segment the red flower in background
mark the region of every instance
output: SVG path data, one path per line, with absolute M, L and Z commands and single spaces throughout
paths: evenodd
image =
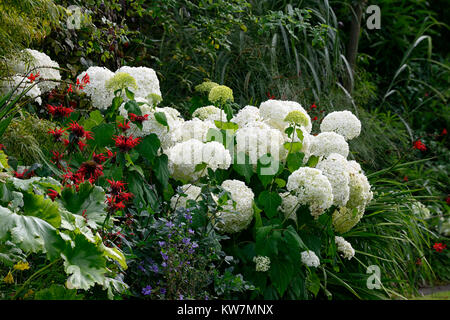
M 316 109 L 317 107 L 314 102 L 310 107 L 310 110 Z
M 417 149 L 421 151 L 426 151 L 427 149 L 425 145 L 426 144 L 423 144 L 420 140 L 420 139 L 416 141 L 413 144 L 413 149 Z
M 268 91 L 267 93 L 267 97 L 272 100 L 273 99 L 275 99 L 275 96 L 273 95 Z
M 450 196 L 447 196 L 446 201 L 447 204 L 450 205 Z
M 81 138 L 85 137 L 87 139 L 93 139 L 92 136 L 92 132 L 84 130 L 83 126 L 79 125 L 77 122 L 73 121 L 72 122 L 69 127 L 69 129 L 76 137 Z
M 443 135 L 447 135 L 447 133 L 448 133 L 446 128 L 444 128 L 441 133 L 440 135 L 443 136 Z
M 31 81 L 29 82 L 32 83 L 36 80 L 36 77 L 37 79 L 40 75 L 39 71 L 38 73 L 34 75 L 32 72 L 27 78 Z
M 404 176 L 403 181 L 407 182 L 408 181 L 408 177 L 406 176 Z
M 148 120 L 148 116 L 150 115 L 146 114 L 143 116 L 139 116 L 133 113 L 129 113 L 128 115 L 131 121 L 133 122 L 137 122 L 142 123 L 144 121 Z
M 47 132 L 53 136 L 55 141 L 61 141 L 61 138 L 65 131 L 64 129 L 57 129 L 53 130 L 50 130 Z
M 81 151 L 83 151 L 85 146 L 87 145 L 82 141 L 80 139 L 77 143 L 80 150 Z
M 140 143 L 141 139 L 142 138 L 135 138 L 131 135 L 128 137 L 122 135 L 120 136 L 116 136 L 112 138 L 115 142 L 115 146 L 119 148 L 121 152 L 127 152 L 138 145 Z
M 312 118 L 312 121 L 315 121 L 319 118 L 316 116 Z
M 99 177 L 103 175 L 103 166 L 99 164 L 94 161 L 85 161 L 87 162 L 83 162 L 78 170 L 75 174 L 76 175 L 80 175 L 77 178 L 82 180 L 87 179 L 92 183 L 96 181 Z
M 120 181 L 116 181 L 113 179 L 107 179 L 107 180 L 110 185 L 111 191 L 109 192 L 115 195 L 116 195 L 124 191 L 125 187 L 125 183 L 119 180 Z
M 436 243 L 433 245 L 433 249 L 437 250 L 435 251 L 438 252 L 443 252 L 443 251 L 446 247 L 446 245 L 441 243 Z
M 31 177 L 34 173 L 33 171 L 30 172 L 26 169 L 21 172 L 23 173 L 20 173 L 16 171 L 13 172 L 15 177 L 19 179 L 26 179 Z
M 130 122 L 128 122 L 124 120 L 124 122 L 123 123 L 119 123 L 118 126 L 118 128 L 122 130 L 124 132 L 129 129 L 130 129 Z
M 102 153 L 96 154 L 94 151 L 93 155 L 93 159 L 96 163 L 101 164 L 107 159 L 105 155 Z
M 74 112 L 74 109 L 72 108 L 67 108 L 62 106 L 62 104 L 58 106 L 53 106 L 49 104 L 47 104 L 47 108 L 50 114 L 55 117 L 69 117 L 72 112 Z

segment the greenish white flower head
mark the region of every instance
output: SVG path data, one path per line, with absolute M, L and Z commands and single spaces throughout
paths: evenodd
M 265 272 L 269 270 L 270 268 L 270 258 L 266 256 L 256 256 L 253 258 L 253 262 L 255 262 L 256 266 L 255 268 L 257 272 Z
M 217 212 L 218 221 L 217 219 L 216 229 L 225 233 L 235 233 L 246 229 L 252 221 L 254 212 L 253 209 L 254 194 L 250 188 L 245 185 L 245 183 L 239 180 L 225 180 L 222 184 L 223 189 L 227 191 L 231 194 L 231 199 L 229 199 L 227 204 L 223 206 L 223 211 Z
M 359 136 L 361 131 L 361 123 L 359 119 L 355 115 L 349 111 L 345 110 L 346 111 L 340 111 L 332 112 L 325 117 L 322 121 L 320 126 L 321 132 L 334 132 L 341 135 L 348 141 Z
M 280 194 L 281 199 L 282 197 L 282 202 L 278 209 L 279 210 L 283 212 L 286 218 L 291 219 L 295 221 L 297 221 L 296 208 L 298 208 L 298 198 L 290 193 L 291 192 L 285 192 Z
M 212 103 L 223 104 L 227 102 L 228 101 L 234 101 L 232 89 L 226 86 L 222 85 L 217 85 L 219 86 L 214 86 L 209 93 L 208 98 L 208 100 L 212 102 Z
M 202 93 L 209 94 L 212 88 L 219 86 L 220 85 L 216 83 L 211 81 L 206 81 L 196 86 L 195 87 L 195 91 Z
M 187 201 L 189 200 L 193 200 L 195 201 L 200 199 L 201 189 L 200 187 L 190 184 L 186 184 L 181 187 L 181 188 L 185 196 L 183 195 L 177 194 L 172 197 L 170 203 L 171 201 L 171 208 L 175 209 L 181 207 L 186 208 L 187 206 Z
M 310 120 L 303 112 L 296 110 L 289 112 L 287 116 L 285 117 L 284 121 L 290 123 L 290 124 L 294 124 L 298 126 L 302 126 L 306 128 L 308 125 Z
M 332 186 L 326 176 L 324 176 L 320 170 L 307 167 L 301 167 L 290 175 L 287 182 L 287 190 L 294 194 L 297 198 L 299 203 L 303 205 L 308 205 L 312 215 L 317 219 L 319 215 L 323 214 L 325 210 L 332 206 L 333 200 Z
M 201 119 L 199 120 L 209 121 L 213 122 L 217 120 L 218 121 L 226 121 L 226 115 L 224 111 L 214 106 L 210 105 L 211 106 L 207 106 L 196 109 L 193 113 L 192 116 Z
M 136 90 L 137 88 L 136 80 L 130 75 L 128 73 L 122 72 L 116 72 L 113 77 L 107 80 L 105 85 L 106 89 L 111 90 L 114 92 L 118 90 L 123 90 L 127 88 L 131 91 Z
M 349 260 L 352 259 L 355 254 L 355 250 L 352 248 L 351 244 L 342 237 L 338 236 L 335 236 L 335 242 L 337 246 L 337 251 L 342 253 L 342 255 L 344 258 Z
M 301 252 L 301 259 L 302 263 L 309 267 L 317 267 L 320 265 L 320 261 L 318 257 L 315 253 L 315 252 L 310 250 L 306 250 L 306 251 Z

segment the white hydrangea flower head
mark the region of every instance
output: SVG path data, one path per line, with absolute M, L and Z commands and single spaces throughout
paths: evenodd
M 427 206 L 420 202 L 416 200 L 412 200 L 414 201 L 411 201 L 410 205 L 412 213 L 416 216 L 423 219 L 427 219 L 431 217 L 431 215 L 430 211 L 427 207 Z
M 342 155 L 335 153 L 331 153 L 328 157 L 324 159 L 319 161 L 316 167 L 316 169 L 322 170 L 322 174 L 326 176 L 330 182 L 333 190 L 333 204 L 337 206 L 345 206 L 349 198 L 350 193 L 349 180 L 350 180 L 349 173 L 349 169 L 348 162 Z
M 260 116 L 260 112 L 258 108 L 254 106 L 247 105 L 238 112 L 231 120 L 231 122 L 238 124 L 239 128 L 242 128 L 249 123 L 257 121 L 257 122 L 262 121 L 262 117 Z
M 342 237 L 338 236 L 335 236 L 335 242 L 337 246 L 337 251 L 342 253 L 342 255 L 344 258 L 349 260 L 353 258 L 355 254 L 355 250 L 352 248 L 351 244 Z
M 123 66 L 117 70 L 116 73 L 122 72 L 127 73 L 133 77 L 136 80 L 137 88 L 138 89 L 132 90 L 135 96 L 135 97 L 139 97 L 146 98 L 150 95 L 158 95 L 159 97 L 163 96 L 161 94 L 159 82 L 156 72 L 152 68 L 144 67 L 135 67 Z
M 306 250 L 306 251 L 301 252 L 301 259 L 302 263 L 309 267 L 317 267 L 320 265 L 320 261 L 318 257 L 315 253 L 315 252 L 310 250 Z
M 184 122 L 177 110 L 169 107 L 160 108 L 158 107 L 152 107 L 145 98 L 138 98 L 134 101 L 144 104 L 139 105 L 140 110 L 142 115 L 149 115 L 148 120 L 142 121 L 142 130 L 132 123 L 130 123 L 130 129 L 127 130 L 127 134 L 136 137 L 143 137 L 153 133 L 157 135 L 161 143 L 162 150 L 165 150 L 173 146 L 179 139 L 179 128 Z M 169 128 L 168 128 L 157 121 L 154 114 L 158 112 L 161 112 L 165 114 Z M 125 103 L 123 103 L 119 108 L 119 114 L 128 120 L 128 112 L 125 108 Z
M 201 192 L 201 188 L 197 186 L 190 184 L 186 184 L 181 187 L 181 188 L 186 196 L 182 196 L 178 194 L 174 195 L 171 199 L 171 208 L 174 209 L 181 207 L 182 207 L 186 208 L 188 200 L 192 200 L 197 201 L 200 197 Z
M 305 167 L 301 167 L 289 176 L 286 187 L 288 191 L 292 191 L 297 197 L 299 203 L 303 205 L 308 205 L 312 215 L 317 219 L 319 215 L 320 215 L 333 204 L 333 198 L 332 187 L 326 176 L 324 176 L 320 170 L 313 168 Z
M 193 113 L 192 116 L 200 119 L 201 120 L 214 122 L 215 121 L 227 121 L 226 115 L 224 111 L 212 105 L 208 106 L 207 106 L 196 109 Z
M 229 152 L 222 144 L 215 142 L 202 143 L 201 141 L 195 139 L 191 139 L 177 144 L 167 150 L 167 154 L 169 161 L 168 167 L 173 178 L 183 181 L 189 182 L 197 180 L 200 177 L 207 174 L 207 169 L 195 171 L 196 166 L 203 163 L 206 163 L 206 168 L 211 168 L 212 170 L 229 168 L 231 161 L 231 157 Z
M 253 258 L 253 262 L 256 264 L 255 269 L 257 272 L 265 272 L 269 270 L 270 268 L 270 258 L 266 256 L 256 256 Z
M 234 101 L 233 93 L 232 89 L 224 85 L 219 85 L 217 86 L 213 86 L 210 91 L 208 95 L 208 100 L 215 104 L 217 103 L 221 103 L 222 104 L 228 101 Z
M 270 153 L 274 160 L 283 160 L 287 155 L 287 150 L 283 147 L 284 137 L 280 131 L 269 126 L 262 122 L 251 122 L 244 127 L 237 130 L 235 134 L 236 140 L 236 151 L 239 155 L 240 152 L 246 153 L 250 159 L 250 164 L 256 166 L 258 159 L 267 154 Z
M 39 79 L 48 79 L 61 80 L 60 70 L 53 68 L 59 68 L 59 64 L 44 53 L 36 50 L 30 49 L 25 49 L 21 51 L 26 55 L 25 59 L 17 59 L 11 63 L 12 65 L 12 70 L 17 73 L 24 75 L 29 72 L 35 74 L 39 73 L 40 75 Z M 59 83 L 55 81 L 42 81 L 37 85 L 42 93 L 48 92 L 59 85 Z M 38 68 L 32 71 L 30 71 L 35 68 Z
M 338 111 L 329 113 L 322 121 L 320 127 L 321 132 L 334 132 L 341 135 L 348 141 L 359 136 L 361 131 L 361 121 L 351 112 L 346 110 L 344 111 Z
M 222 184 L 223 189 L 229 192 L 231 196 L 227 204 L 223 206 L 223 211 L 218 212 L 217 215 L 219 218 L 215 227 L 221 232 L 228 233 L 235 233 L 243 230 L 247 228 L 253 219 L 253 208 L 254 194 L 250 188 L 245 185 L 245 183 L 239 180 L 225 180 Z
M 345 158 L 347 158 L 349 151 L 349 146 L 344 137 L 336 133 L 332 132 L 322 132 L 316 136 L 312 136 L 312 138 L 310 150 L 310 154 L 320 157 L 327 157 L 333 153 L 337 153 L 341 155 Z
M 89 68 L 76 77 L 81 82 L 83 77 L 88 74 L 90 82 L 85 85 L 82 91 L 86 93 L 91 99 L 92 105 L 96 108 L 102 110 L 106 110 L 111 106 L 114 96 L 114 92 L 106 88 L 107 81 L 111 79 L 114 75 L 114 73 L 105 67 L 100 67 L 94 66 Z
M 298 103 L 294 101 L 287 101 L 271 99 L 264 102 L 262 102 L 259 108 L 261 117 L 266 120 L 272 126 L 283 132 L 289 124 L 284 120 L 288 114 L 292 111 L 299 111 L 304 114 L 308 121 L 308 123 L 305 127 L 306 131 L 310 133 L 312 129 L 312 123 L 310 117 L 305 109 Z
M 217 128 L 212 122 L 208 121 L 203 121 L 198 118 L 193 118 L 192 120 L 186 121 L 176 128 L 177 132 L 177 139 L 179 142 L 186 141 L 190 139 L 195 139 L 204 142 L 206 142 L 209 129 Z
M 292 219 L 297 222 L 296 208 L 298 205 L 298 198 L 290 193 L 291 192 L 285 192 L 280 194 L 281 199 L 282 197 L 282 202 L 278 209 L 284 213 L 286 218 L 291 219 Z
M 3 96 L 18 86 L 17 90 L 14 93 L 12 97 L 15 98 L 25 90 L 31 86 L 32 86 L 29 79 L 18 75 L 16 75 L 6 79 L 0 83 L 0 92 Z M 31 98 L 40 105 L 42 104 L 42 100 L 40 96 L 41 92 L 38 85 L 35 85 L 24 95 Z

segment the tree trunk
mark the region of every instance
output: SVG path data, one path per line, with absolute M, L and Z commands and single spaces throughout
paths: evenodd
M 346 57 L 351 69 L 352 77 L 354 76 L 354 72 L 356 63 L 356 57 L 358 50 L 358 45 L 360 33 L 361 25 L 361 21 L 363 10 L 367 3 L 367 0 L 358 0 L 353 6 L 354 13 L 352 12 L 351 26 L 347 48 L 347 55 Z M 353 88 L 352 82 L 349 76 L 346 80 L 345 85 L 346 90 L 350 93 L 352 92 Z

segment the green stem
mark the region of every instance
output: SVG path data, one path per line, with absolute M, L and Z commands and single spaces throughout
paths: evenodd
M 15 300 L 18 296 L 31 281 L 32 280 L 39 275 L 39 274 L 48 269 L 55 263 L 60 261 L 60 259 L 57 259 L 37 271 L 32 275 L 28 278 L 28 280 L 23 283 L 23 284 L 13 297 L 12 300 Z

